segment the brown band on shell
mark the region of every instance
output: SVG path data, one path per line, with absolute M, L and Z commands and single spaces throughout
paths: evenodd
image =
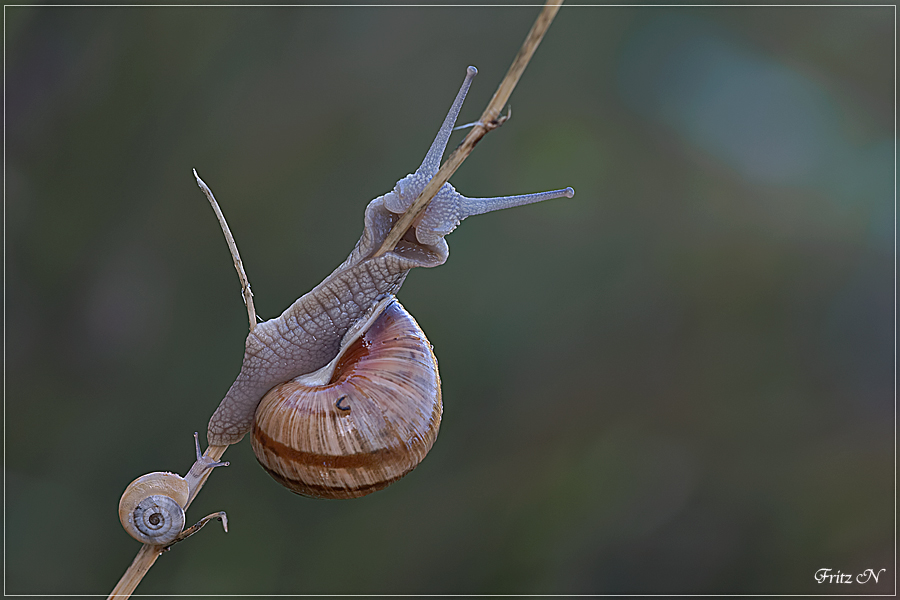
M 254 428 L 254 445 L 262 451 L 269 452 L 283 460 L 298 465 L 313 465 L 336 469 L 372 469 L 385 464 L 398 464 L 408 459 L 410 448 L 398 440 L 397 445 L 387 448 L 380 448 L 371 452 L 356 453 L 343 455 L 339 454 L 326 454 L 302 451 L 283 444 L 271 438 L 260 428 Z
M 359 486 L 354 488 L 336 487 L 315 484 L 287 478 L 263 465 L 261 466 L 281 485 L 300 495 L 320 499 L 346 499 L 357 498 L 385 488 L 406 475 L 408 471 L 395 477 L 372 484 Z

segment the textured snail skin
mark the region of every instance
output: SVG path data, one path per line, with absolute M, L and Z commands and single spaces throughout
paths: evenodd
M 264 396 L 257 410 L 252 436 L 252 447 L 261 465 L 280 483 L 298 494 L 322 498 L 354 498 L 379 490 L 407 474 L 425 457 L 437 437 L 442 411 L 440 384 L 436 359 L 429 343 L 413 318 L 398 302 L 392 302 L 359 339 L 349 345 L 338 361 L 329 384 L 318 386 L 292 381 L 276 386 Z
M 402 240 L 393 251 L 375 259 L 368 258 L 381 244 L 397 217 L 385 209 L 381 197 L 371 201 L 366 210 L 364 233 L 348 259 L 315 288 L 297 300 L 279 317 L 260 324 L 248 335 L 241 372 L 210 420 L 208 428 L 208 442 L 213 445 L 235 444 L 250 430 L 256 408 L 262 396 L 275 385 L 314 371 L 326 365 L 337 355 L 344 335 L 374 307 L 379 300 L 398 291 L 410 269 L 416 267 L 433 267 L 445 263 L 449 253 L 446 241 L 442 239 L 430 246 Z
M 176 474 L 167 472 L 156 472 L 143 475 L 129 484 L 119 502 L 119 515 L 123 528 L 135 539 L 145 544 L 163 545 L 174 541 L 183 529 L 185 517 L 183 508 L 187 502 L 189 494 L 189 486 L 185 479 Z

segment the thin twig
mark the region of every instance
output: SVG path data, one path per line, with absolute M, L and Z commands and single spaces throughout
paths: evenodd
M 564 0 L 548 0 L 533 26 L 504 78 L 501 82 L 481 117 L 460 145 L 450 156 L 408 209 L 394 225 L 382 244 L 371 257 L 376 258 L 392 251 L 400 239 L 424 211 L 442 186 L 446 183 L 472 151 L 482 137 L 505 122 L 506 118 L 500 116 L 502 110 Z
M 146 573 L 150 569 L 162 552 L 163 546 L 157 546 L 144 544 L 140 549 L 133 561 L 109 596 L 108 600 L 115 598 L 129 598 Z
M 232 256 L 235 268 L 238 274 L 242 288 L 242 293 L 245 305 L 247 309 L 249 322 L 250 331 L 253 331 L 257 323 L 257 319 L 253 300 L 253 296 L 247 276 L 244 270 L 236 244 L 222 212 L 210 189 L 200 177 L 194 168 L 193 172 L 199 186 L 208 199 L 217 217 Z

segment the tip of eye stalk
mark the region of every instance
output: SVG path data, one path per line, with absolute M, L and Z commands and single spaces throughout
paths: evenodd
M 574 189 L 571 187 L 567 187 L 564 191 L 564 195 L 566 198 L 570 198 L 574 197 L 575 193 Z
M 478 74 L 477 73 L 477 68 L 473 66 L 469 66 L 467 69 L 467 74 L 469 77 L 473 77 Z

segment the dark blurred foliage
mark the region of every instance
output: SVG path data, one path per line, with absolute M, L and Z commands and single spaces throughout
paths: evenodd
M 189 519 L 226 509 L 233 529 L 227 536 L 212 526 L 161 558 L 137 591 L 141 593 L 889 593 L 894 586 L 894 272 L 893 7 L 609 8 L 564 6 L 512 97 L 513 119 L 481 143 L 452 181 L 471 197 L 575 187 L 577 197 L 473 218 L 448 238 L 452 257 L 438 270 L 412 272 L 400 296 L 434 343 L 444 384 L 445 417 L 435 449 L 416 471 L 389 489 L 356 501 L 318 501 L 290 495 L 258 467 L 247 442 L 232 448 L 189 512 Z M 420 163 L 470 63 L 480 69 L 459 122 L 478 118 L 538 12 L 538 8 L 6 8 L 6 591 L 10 593 L 107 593 L 139 547 L 119 526 L 115 504 L 128 481 L 152 469 L 185 472 L 193 460 L 193 441 L 238 372 L 247 324 L 236 276 L 213 213 L 191 177 L 194 166 L 213 189 L 237 238 L 262 317 L 273 318 L 345 259 L 360 233 L 364 206 Z M 817 585 L 813 574 L 824 567 L 848 573 L 885 569 L 878 584 Z

